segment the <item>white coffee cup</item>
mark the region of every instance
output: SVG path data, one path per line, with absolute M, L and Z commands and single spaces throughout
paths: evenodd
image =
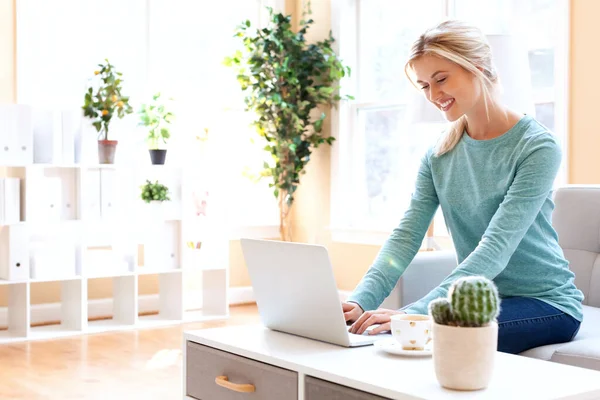
M 393 337 L 399 342 L 404 350 L 423 350 L 428 342 L 431 340 L 432 333 L 431 335 L 432 324 L 430 316 L 418 314 L 399 314 L 391 316 L 391 329 Z

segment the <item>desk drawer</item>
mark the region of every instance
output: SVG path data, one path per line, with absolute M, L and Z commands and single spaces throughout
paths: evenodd
M 389 400 L 389 399 L 354 389 L 334 383 L 308 376 L 305 376 L 305 400 Z
M 298 380 L 297 373 L 257 361 L 188 341 L 187 346 L 186 367 L 186 395 L 201 400 L 289 400 L 298 400 Z M 215 380 L 220 376 L 225 376 L 229 382 L 238 385 L 250 384 L 254 386 L 254 392 L 238 392 L 233 389 L 220 386 Z M 237 389 L 241 390 L 244 388 L 236 385 Z

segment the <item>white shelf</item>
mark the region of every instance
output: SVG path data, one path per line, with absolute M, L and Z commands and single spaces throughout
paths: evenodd
M 56 164 L 40 163 L 35 163 L 28 165 L 24 166 L 24 168 L 79 168 L 79 164 L 64 164 L 60 163 Z
M 8 167 L 19 168 L 62 168 L 85 169 L 108 169 L 115 170 L 119 169 L 138 170 L 146 171 L 151 170 L 181 170 L 185 167 L 173 164 L 156 165 L 146 164 L 139 164 L 135 165 L 131 164 L 105 164 L 85 163 L 81 164 L 63 163 L 58 163 L 54 164 L 50 163 L 31 163 L 33 164 L 11 165 L 4 165 Z
M 73 219 L 51 220 L 45 220 L 21 221 L 17 224 L 22 224 L 27 225 L 33 228 L 38 229 L 41 227 L 45 227 L 49 229 L 55 226 L 59 226 L 59 225 L 63 226 L 71 224 L 72 225 L 78 225 L 83 222 L 81 219 L 75 218 Z
M 223 320 L 229 318 L 229 314 L 228 310 L 225 314 L 217 314 L 206 311 L 201 309 L 199 310 L 190 310 L 185 312 L 183 320 L 187 323 L 196 322 L 201 322 L 217 320 Z
M 60 277 L 50 278 L 32 279 L 34 278 L 29 279 L 29 282 L 32 283 L 54 282 L 59 281 L 75 281 L 84 279 L 80 276 L 70 276 L 66 277 Z
M 29 340 L 40 340 L 61 338 L 66 337 L 78 335 L 82 333 L 80 330 L 76 330 L 67 328 L 61 325 L 48 325 L 35 327 L 30 328 L 29 334 L 26 339 Z
M 137 327 L 142 328 L 146 328 L 166 326 L 175 325 L 179 324 L 183 321 L 179 319 L 171 319 L 162 317 L 156 314 L 152 314 L 154 315 L 149 315 L 139 316 Z
M 180 268 L 166 269 L 155 269 L 143 267 L 138 267 L 137 274 L 140 275 L 149 275 L 170 274 L 174 274 L 181 273 L 184 271 Z
M 183 318 L 179 319 L 170 318 L 166 318 L 156 314 L 144 315 L 140 315 L 134 323 L 128 324 L 121 320 L 109 319 L 103 319 L 88 321 L 82 329 L 73 329 L 59 324 L 31 327 L 26 335 L 19 334 L 9 330 L 0 330 L 0 344 L 18 343 L 19 342 L 44 340 L 73 337 L 85 334 L 96 334 L 141 329 L 157 328 L 188 323 L 212 321 L 224 320 L 229 318 L 229 312 L 222 314 L 217 314 L 200 309 L 194 310 L 184 311 Z
M 7 344 L 15 342 L 21 342 L 27 340 L 25 336 L 17 334 L 8 330 L 1 330 L 0 333 L 0 343 Z
M 26 222 L 20 221 L 14 221 L 16 222 L 12 222 L 6 223 L 7 222 L 1 223 L 0 222 L 0 227 L 5 226 L 18 226 L 26 224 Z
M 96 279 L 111 278 L 126 277 L 130 276 L 134 276 L 137 274 L 134 272 L 129 271 L 126 271 L 122 272 L 118 272 L 102 274 L 94 274 L 89 276 L 85 276 L 85 279 L 90 280 Z
M 27 283 L 30 281 L 28 280 L 4 280 L 0 279 L 0 286 L 5 285 L 11 285 L 18 284 Z
M 76 155 L 68 154 L 71 146 L 64 141 L 74 136 L 53 125 L 50 130 L 42 123 L 36 123 L 34 144 L 38 152 L 23 163 L 20 158 L 5 162 L 7 176 L 20 179 L 20 216 L 20 220 L 0 229 L 11 232 L 6 241 L 0 235 L 0 251 L 10 256 L 4 264 L 12 267 L 10 277 L 21 280 L 0 280 L 0 286 L 8 293 L 9 321 L 0 321 L 0 326 L 9 325 L 9 331 L 0 331 L 0 344 L 18 341 L 56 338 L 83 334 L 172 325 L 185 322 L 228 318 L 227 294 L 229 282 L 229 236 L 203 224 L 212 221 L 212 227 L 223 225 L 215 212 L 220 206 L 210 185 L 211 180 L 207 169 L 199 170 L 167 161 L 166 165 L 137 164 L 99 164 L 90 149 L 74 146 Z M 32 293 L 40 289 L 36 283 L 60 282 L 61 297 L 50 318 L 62 321 L 61 325 L 31 327 L 32 314 L 38 322 L 41 310 L 31 303 Z M 169 187 L 171 200 L 157 208 L 147 207 L 140 197 L 140 187 L 146 179 L 163 183 Z M 139 287 L 140 278 L 156 274 L 159 285 L 157 315 L 139 316 L 140 306 L 146 311 L 155 306 L 154 300 L 148 300 Z M 89 298 L 90 287 L 96 280 L 109 278 L 112 285 L 112 308 Z M 208 237 L 212 244 L 203 241 L 202 251 L 209 250 L 210 256 L 195 261 L 186 256 L 185 242 L 198 241 Z M 204 196 L 205 189 L 209 191 L 208 217 L 204 221 L 195 217 L 199 201 L 195 195 Z M 196 298 L 202 307 L 201 311 L 188 312 L 184 300 L 187 290 L 202 291 Z M 81 137 L 92 137 L 93 129 L 85 119 L 78 130 Z M 184 283 L 189 276 L 199 279 L 197 287 L 187 289 Z M 95 316 L 104 315 L 113 319 L 87 320 L 92 309 Z M 120 147 L 118 159 L 127 160 L 126 147 Z M 0 105 L 0 120 L 15 113 L 4 113 Z M 203 232 L 203 237 L 196 235 L 200 227 Z M 79 120 L 66 125 L 79 126 Z M 54 120 L 50 113 L 48 121 Z
M 113 164 L 78 164 L 79 169 L 107 169 L 111 170 L 126 169 L 131 169 L 135 167 L 129 165 Z
M 192 267 L 186 268 L 185 271 L 225 271 L 229 268 L 228 267 L 222 266 L 208 266 L 206 267 L 198 268 Z
M 128 330 L 133 329 L 139 326 L 135 324 L 126 324 L 121 321 L 112 319 L 102 319 L 100 320 L 89 321 L 87 326 L 86 333 L 102 333 L 106 332 Z
M 74 225 L 81 224 L 83 221 L 80 219 L 64 219 L 66 220 L 44 221 L 21 221 L 9 223 L 0 224 L 0 227 L 5 226 L 28 226 L 35 229 L 42 227 L 47 227 L 48 229 L 52 226 L 74 224 Z

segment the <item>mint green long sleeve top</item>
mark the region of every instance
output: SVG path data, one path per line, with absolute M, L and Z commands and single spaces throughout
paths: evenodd
M 561 162 L 561 150 L 553 135 L 532 117 L 525 114 L 510 130 L 491 140 L 475 140 L 465 133 L 452 151 L 437 157 L 432 148 L 423 156 L 409 207 L 400 222 L 380 250 L 375 260 L 348 299 L 359 304 L 365 311 L 376 309 L 389 294 L 418 251 L 436 211 L 440 205 L 457 254 L 458 267 L 434 289 L 421 299 L 405 308 L 405 312 L 415 314 L 427 314 L 429 301 L 446 296 L 451 283 L 461 277 L 479 275 L 494 281 L 501 297 L 531 297 L 546 302 L 581 321 L 583 293 L 575 287 L 573 274 L 558 242 L 558 236 L 551 223 L 551 215 L 554 208 L 551 190 Z

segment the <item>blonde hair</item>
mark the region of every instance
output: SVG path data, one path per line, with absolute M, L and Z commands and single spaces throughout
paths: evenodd
M 456 20 L 447 20 L 427 30 L 413 43 L 408 60 L 405 66 L 405 73 L 411 81 L 408 70 L 414 60 L 424 55 L 431 55 L 443 58 L 455 63 L 474 75 L 480 82 L 484 97 L 484 104 L 488 113 L 488 104 L 493 94 L 498 78 L 497 73 L 493 65 L 491 49 L 484 35 L 478 28 Z M 451 123 L 449 127 L 438 143 L 435 150 L 436 155 L 440 156 L 452 150 L 460 140 L 466 127 L 466 120 L 464 115 L 457 120 Z

